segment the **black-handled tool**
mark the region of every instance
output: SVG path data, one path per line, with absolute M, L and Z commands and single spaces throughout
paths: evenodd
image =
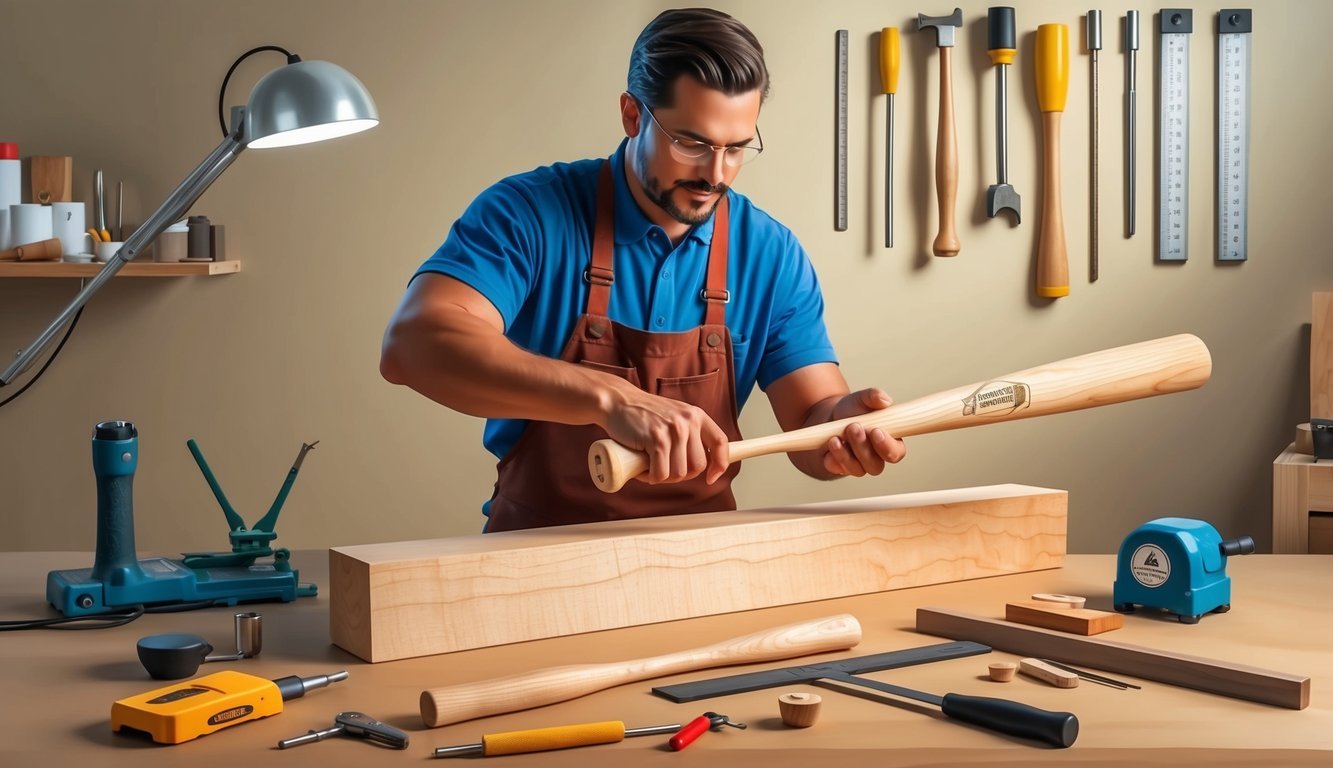
M 345 735 L 363 739 L 376 744 L 396 749 L 405 749 L 409 744 L 409 736 L 404 732 L 359 712 L 348 711 L 339 713 L 335 718 L 333 727 L 322 730 L 310 730 L 307 734 L 278 742 L 279 749 L 285 749 L 339 735 Z
M 1010 700 L 950 693 L 940 696 L 845 673 L 833 673 L 824 679 L 858 686 L 939 706 L 946 716 L 990 730 L 1039 741 L 1059 747 L 1070 747 L 1077 738 L 1079 727 L 1077 717 L 1071 713 L 1048 711 Z
M 1020 196 L 1008 180 L 1007 151 L 1007 71 L 1017 56 L 1015 21 L 1015 10 L 1011 7 L 990 7 L 988 11 L 988 53 L 996 70 L 995 114 L 997 183 L 987 189 L 987 215 L 993 219 L 1003 210 L 1011 211 L 1016 225 L 1021 219 L 1021 203 Z

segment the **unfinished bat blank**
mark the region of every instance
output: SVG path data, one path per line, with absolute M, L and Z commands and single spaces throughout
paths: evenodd
M 1079 410 L 1202 387 L 1211 374 L 1212 362 L 1206 345 L 1194 335 L 1180 334 L 1073 357 L 927 396 L 871 413 L 768 436 L 729 443 L 729 458 L 732 462 L 767 454 L 817 449 L 855 422 L 869 429 L 879 428 L 898 438 Z M 647 455 L 605 438 L 591 444 L 588 460 L 591 477 L 598 488 L 612 494 L 648 468 Z

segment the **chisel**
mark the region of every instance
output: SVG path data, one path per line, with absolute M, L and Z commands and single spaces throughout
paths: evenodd
M 1014 7 L 990 7 L 988 11 L 988 53 L 996 70 L 996 92 L 995 103 L 997 184 L 989 186 L 987 193 L 987 215 L 993 219 L 1002 210 L 1012 210 L 1015 225 L 1021 220 L 1021 198 L 1008 181 L 1007 150 L 1007 70 L 1013 63 L 1017 54 Z
M 485 735 L 481 743 L 436 748 L 433 754 L 435 758 L 457 757 L 475 755 L 495 756 L 536 752 L 619 742 L 628 737 L 674 733 L 681 728 L 680 723 L 627 729 L 621 720 L 600 722 L 489 734 Z
M 884 219 L 885 223 L 885 248 L 893 248 L 893 161 L 894 139 L 894 101 L 897 88 L 900 58 L 899 30 L 895 27 L 886 27 L 881 30 L 880 45 L 880 68 L 882 89 L 886 96 L 885 183 Z

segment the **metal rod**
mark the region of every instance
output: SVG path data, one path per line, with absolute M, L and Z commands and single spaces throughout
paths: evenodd
M 1086 40 L 1091 59 L 1091 89 L 1090 204 L 1090 281 L 1095 282 L 1099 276 L 1099 200 L 1098 196 L 1099 136 L 1099 84 L 1098 66 L 1099 52 L 1102 46 L 1101 10 L 1090 10 L 1086 16 Z
M 1042 661 L 1056 667 L 1075 674 L 1090 681 L 1103 683 L 1117 687 L 1141 690 L 1141 686 L 1099 675 L 1071 666 L 1047 659 L 1039 659 Z
M 1002 65 L 997 66 L 996 89 L 996 102 L 995 111 L 997 131 L 996 154 L 998 185 L 1004 185 L 1008 183 L 1007 170 L 1007 73 L 1008 65 Z
M 893 248 L 893 166 L 894 130 L 894 94 L 890 93 L 887 97 L 886 104 L 886 144 L 885 155 L 886 159 L 885 168 L 885 248 Z
M 1126 135 L 1127 139 L 1126 156 L 1126 215 L 1127 237 L 1134 236 L 1136 229 L 1136 132 L 1137 120 L 1136 116 L 1137 94 L 1137 52 L 1139 48 L 1140 11 L 1127 11 L 1126 21 L 1127 77 L 1126 110 Z

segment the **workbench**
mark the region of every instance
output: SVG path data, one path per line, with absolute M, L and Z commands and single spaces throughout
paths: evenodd
M 1058 689 L 1022 676 L 1004 685 L 986 678 L 987 663 L 1018 658 L 1001 652 L 876 673 L 871 677 L 934 693 L 952 692 L 1008 698 L 1078 715 L 1082 733 L 1070 750 L 1046 747 L 947 720 L 931 706 L 804 684 L 677 705 L 649 694 L 650 685 L 689 681 L 944 642 L 913 631 L 916 607 L 937 606 L 1002 619 L 1005 602 L 1039 592 L 1085 595 L 1090 607 L 1109 610 L 1116 558 L 1110 555 L 1075 555 L 1063 568 L 594 633 L 369 665 L 329 643 L 327 594 L 290 603 L 246 606 L 264 615 L 263 650 L 256 658 L 202 665 L 200 675 L 230 669 L 272 678 L 348 670 L 350 679 L 288 702 L 283 714 L 237 726 L 184 744 L 166 747 L 109 731 L 111 701 L 165 685 L 149 678 L 136 659 L 135 644 L 143 635 L 185 631 L 206 637 L 221 654 L 232 651 L 232 609 L 221 607 L 186 613 L 147 615 L 123 627 L 85 631 L 26 630 L 2 635 L 5 738 L 0 741 L 0 766 L 13 767 L 83 764 L 106 766 L 305 766 L 423 765 L 435 747 L 477 742 L 484 733 L 605 720 L 623 720 L 629 728 L 687 721 L 711 709 L 750 726 L 707 733 L 679 755 L 666 749 L 666 737 L 646 737 L 564 752 L 473 759 L 500 766 L 799 766 L 1018 765 L 1333 765 L 1333 612 L 1329 611 L 1333 555 L 1259 555 L 1230 559 L 1234 608 L 1191 627 L 1159 616 L 1127 615 L 1124 628 L 1097 637 L 1311 677 L 1311 705 L 1299 712 L 1112 674 L 1115 678 L 1143 684 L 1143 690 L 1119 690 L 1084 682 L 1077 689 Z M 566 664 L 634 659 L 699 646 L 767 628 L 845 612 L 859 618 L 865 639 L 850 651 L 754 666 L 707 670 L 616 688 L 560 704 L 432 729 L 421 726 L 417 699 L 423 689 Z M 43 597 L 47 570 L 90 566 L 92 553 L 0 553 L 0 620 L 53 616 Z M 276 741 L 328 726 L 341 710 L 359 710 L 409 732 L 412 745 L 398 752 L 342 736 L 280 751 Z M 817 693 L 824 699 L 818 723 L 807 729 L 789 729 L 778 719 L 777 696 L 790 690 Z M 328 587 L 326 551 L 304 551 L 291 557 L 304 580 Z

